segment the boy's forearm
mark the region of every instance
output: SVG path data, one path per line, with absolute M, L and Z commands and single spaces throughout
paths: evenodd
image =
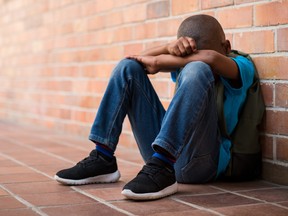
M 166 43 L 165 45 L 157 46 L 159 47 L 154 47 L 143 52 L 142 53 L 141 55 L 146 56 L 157 56 L 163 54 L 169 54 Z
M 236 63 L 231 59 L 215 51 L 211 50 L 199 50 L 197 52 L 185 57 L 179 57 L 171 55 L 164 54 L 157 56 L 155 56 L 155 62 L 159 68 L 168 69 L 174 69 L 183 67 L 190 62 L 197 61 L 201 61 L 209 65 L 213 71 L 215 73 L 230 79 L 238 79 L 239 77 L 239 72 Z
M 183 67 L 189 62 L 188 57 L 178 57 L 173 55 L 165 54 L 160 54 L 162 55 L 155 56 L 155 64 L 157 64 L 157 67 L 164 69 L 171 70 L 171 69 L 175 69 Z

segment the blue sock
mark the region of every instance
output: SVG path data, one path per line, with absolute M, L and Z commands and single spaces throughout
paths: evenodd
M 151 156 L 154 157 L 155 157 L 172 166 L 174 166 L 175 160 L 166 156 L 166 155 L 156 152 Z
M 114 152 L 106 146 L 102 144 L 96 143 L 96 150 L 101 153 L 110 158 L 113 158 Z

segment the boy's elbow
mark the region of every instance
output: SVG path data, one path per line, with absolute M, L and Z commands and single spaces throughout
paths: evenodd
M 219 55 L 222 55 L 217 52 L 213 50 L 207 50 L 207 51 L 204 62 L 208 64 L 213 67 L 213 65 L 217 64 L 219 61 Z

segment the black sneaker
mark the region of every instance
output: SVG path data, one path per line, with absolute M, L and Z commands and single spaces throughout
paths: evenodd
M 130 199 L 139 200 L 149 200 L 158 199 L 163 197 L 168 196 L 177 192 L 177 184 L 175 176 L 175 172 L 173 167 L 168 165 L 156 157 L 152 157 L 142 169 L 135 178 L 125 185 L 122 191 L 123 195 Z
M 118 181 L 120 177 L 120 174 L 117 167 L 116 158 L 114 157 L 109 160 L 95 150 L 93 150 L 88 157 L 77 163 L 74 167 L 67 169 L 62 170 L 56 173 L 54 179 L 63 184 L 68 185 L 79 185 L 97 183 L 110 183 Z

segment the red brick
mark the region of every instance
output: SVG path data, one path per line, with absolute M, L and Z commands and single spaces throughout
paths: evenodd
M 241 4 L 253 2 L 261 1 L 263 0 L 235 0 L 235 4 Z
M 157 31 L 157 23 L 155 22 L 150 22 L 148 23 L 142 23 L 135 26 L 134 27 L 134 38 L 137 39 L 146 39 L 156 37 Z
M 288 74 L 286 70 L 286 67 L 288 63 L 288 57 L 286 56 L 276 56 L 266 57 L 262 56 L 264 57 L 254 57 L 253 59 L 258 70 L 259 74 L 260 77 L 264 79 L 288 79 Z
M 255 5 L 255 25 L 258 26 L 266 26 L 273 25 L 284 24 L 288 23 L 288 9 L 287 11 L 288 5 L 288 1 L 284 0 L 285 1 L 279 1 L 273 2 L 257 5 Z
M 114 36 L 113 31 L 109 29 L 105 29 L 105 30 L 98 31 L 97 34 L 93 35 L 95 38 L 90 40 L 92 41 L 90 42 L 93 42 L 98 45 L 111 44 L 113 42 Z
M 277 32 L 277 50 L 280 51 L 288 51 L 288 28 L 284 28 L 282 29 L 278 29 Z
M 123 132 L 122 133 L 119 138 L 119 142 L 121 145 L 121 146 L 130 148 L 134 149 L 132 148 L 136 149 L 137 147 L 137 143 L 136 145 L 135 139 L 132 134 Z
M 146 19 L 146 5 L 144 4 L 138 4 L 130 7 L 125 8 L 123 11 L 123 19 L 124 23 L 132 23 L 138 21 L 142 21 Z
M 266 53 L 273 52 L 275 51 L 274 42 L 274 32 L 269 30 L 270 31 L 260 31 L 252 32 L 238 33 L 234 35 L 234 48 L 241 50 L 248 53 Z M 253 46 L 251 46 L 251 42 L 253 42 Z
M 105 21 L 105 16 L 103 15 L 99 15 L 88 19 L 87 22 L 87 29 L 90 30 L 95 30 L 99 29 L 104 28 L 106 24 Z
M 161 99 L 162 98 L 168 98 L 170 95 L 169 86 L 168 86 L 166 81 L 162 81 L 158 80 L 159 81 L 155 80 L 152 80 L 152 85 L 153 83 L 154 88 Z
M 118 61 L 123 58 L 124 58 L 124 51 L 123 46 L 119 46 L 121 45 L 117 46 L 111 46 L 103 48 L 103 59 L 106 60 L 114 60 Z
M 204 9 L 214 8 L 226 6 L 233 5 L 233 0 L 208 0 L 204 1 L 201 1 L 201 8 Z
M 155 2 L 148 4 L 147 9 L 147 18 L 150 19 L 156 18 L 165 17 L 169 16 L 169 10 L 170 12 L 169 5 L 169 1 L 165 0 L 166 1 Z
M 116 1 L 112 0 L 106 0 L 104 1 L 93 1 L 95 5 L 95 9 L 96 9 L 95 11 L 96 13 L 108 11 L 114 8 L 115 4 L 114 6 L 115 3 L 114 2 Z
M 277 111 L 267 110 L 266 112 L 265 131 L 265 132 L 275 134 L 288 135 L 288 112 L 286 111 Z
M 283 107 L 287 108 L 288 106 L 288 84 L 277 83 L 276 86 L 275 93 L 276 91 L 276 106 Z
M 260 139 L 261 144 L 262 148 L 262 156 L 267 159 L 273 159 L 273 138 L 271 137 L 265 136 L 261 136 Z
M 141 53 L 143 50 L 143 44 L 141 43 L 137 43 L 135 44 L 129 44 L 124 46 L 124 56 L 133 55 L 137 55 L 141 54 Z
M 106 89 L 108 84 L 108 80 L 100 80 L 102 79 L 98 80 L 94 81 L 95 80 L 89 81 L 88 86 L 88 91 L 86 92 L 93 93 L 101 94 L 103 95 Z M 108 72 L 107 74 L 109 74 Z
M 106 26 L 111 27 L 109 26 L 114 26 L 119 25 L 123 23 L 123 11 L 121 10 L 119 11 L 114 11 L 110 13 L 109 13 L 105 16 Z
M 261 88 L 264 99 L 265 105 L 268 106 L 273 106 L 274 104 L 274 95 L 273 97 L 274 91 L 274 84 L 270 83 L 261 83 Z
M 113 42 L 119 42 L 126 41 L 130 41 L 132 38 L 133 36 L 132 29 L 129 25 L 129 27 L 122 27 L 115 29 L 113 33 L 114 37 L 113 38 Z
M 71 119 L 77 121 L 77 122 L 92 123 L 95 117 L 95 113 L 94 112 L 82 111 L 73 110 L 71 115 Z
M 277 160 L 288 161 L 288 138 L 277 138 L 277 143 L 276 147 L 277 151 L 276 150 L 277 154 Z
M 191 1 L 183 0 L 172 0 L 172 15 L 177 15 L 187 13 L 191 13 L 191 12 L 199 10 L 200 6 L 200 1 L 198 0 Z
M 87 62 L 87 61 L 89 62 L 96 61 L 102 58 L 102 49 L 97 48 L 97 49 L 88 50 L 84 51 L 81 51 L 79 55 L 79 61 L 83 62 Z
M 237 28 L 249 27 L 252 26 L 253 22 L 253 10 L 252 6 L 248 6 L 250 7 L 245 7 L 229 9 L 219 10 L 220 11 L 216 12 L 217 16 L 217 19 L 221 24 L 224 29 Z
M 97 3 L 96 5 L 95 1 L 84 1 L 84 2 L 82 1 L 80 5 L 79 3 L 79 6 L 81 10 L 81 15 L 82 17 L 86 17 L 97 14 L 98 10 L 97 12 Z
M 112 71 L 115 65 L 114 64 L 110 64 L 106 63 L 107 64 L 88 65 L 83 66 L 81 70 L 81 73 L 83 77 L 100 78 L 109 78 Z
M 158 32 L 158 36 L 175 36 L 175 40 L 176 39 L 178 28 L 182 21 L 183 20 L 178 19 L 175 19 L 171 20 L 166 20 L 158 22 L 158 28 L 157 26 Z M 163 27 L 164 26 L 166 27 Z

